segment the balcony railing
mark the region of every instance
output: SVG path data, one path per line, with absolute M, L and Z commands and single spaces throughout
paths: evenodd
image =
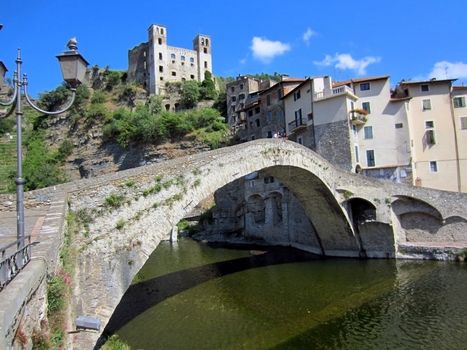
M 362 125 L 366 123 L 368 119 L 367 115 L 368 113 L 364 110 L 351 110 L 349 116 L 352 123 L 352 124 L 357 125 Z
M 333 90 L 326 90 L 318 92 L 314 94 L 314 100 L 320 100 L 341 95 L 348 94 L 352 94 L 353 96 L 353 90 L 347 86 L 343 85 L 332 89 Z
M 289 131 L 289 132 L 293 132 L 299 129 L 307 127 L 307 125 L 303 120 L 301 117 L 300 119 L 294 120 L 288 123 Z
M 0 291 L 27 265 L 31 258 L 31 247 L 36 243 L 31 243 L 31 236 L 25 236 L 28 242 L 24 247 L 19 249 L 17 248 L 11 253 L 7 254 L 7 251 L 13 247 L 18 245 L 20 241 L 18 240 L 0 248 L 1 259 L 0 262 Z

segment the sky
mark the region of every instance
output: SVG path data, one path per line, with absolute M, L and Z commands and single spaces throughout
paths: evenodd
M 91 65 L 126 71 L 128 64 L 128 49 L 147 41 L 147 28 L 152 24 L 166 25 L 169 46 L 192 48 L 192 39 L 199 33 L 211 35 L 214 76 L 234 76 L 253 73 L 283 73 L 295 77 L 331 75 L 334 80 L 389 74 L 392 86 L 402 79 L 457 78 L 457 84 L 467 83 L 467 26 L 465 22 L 466 0 L 404 0 L 378 1 L 372 0 L 334 1 L 299 0 L 289 1 L 220 1 L 167 1 L 141 0 L 132 2 L 119 0 L 1 0 L 0 23 L 4 25 L 0 33 L 0 58 L 9 70 L 6 77 L 11 77 L 14 70 L 17 49 L 21 48 L 23 63 L 23 73 L 28 73 L 30 93 L 34 96 L 57 87 L 62 80 L 56 56 L 65 50 L 68 39 L 77 37 L 79 51 Z

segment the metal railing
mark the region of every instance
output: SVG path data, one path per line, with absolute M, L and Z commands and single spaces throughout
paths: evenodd
M 293 120 L 292 121 L 288 123 L 290 133 L 291 132 L 292 132 L 296 129 L 302 127 L 306 127 L 307 125 L 307 123 L 302 120 L 304 119 L 300 118 L 299 119 Z
M 31 243 L 31 235 L 25 237 L 29 242 L 21 248 L 16 248 L 16 251 L 7 255 L 7 250 L 15 246 L 19 247 L 20 240 L 15 241 L 7 245 L 0 247 L 1 260 L 0 263 L 0 292 L 27 264 L 31 258 L 32 245 L 36 244 L 38 242 Z

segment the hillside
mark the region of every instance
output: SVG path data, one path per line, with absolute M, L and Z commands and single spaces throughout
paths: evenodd
M 157 96 L 148 96 L 143 88 L 126 82 L 126 73 L 94 68 L 90 73 L 89 83 L 78 88 L 76 101 L 70 111 L 55 117 L 41 115 L 29 108 L 25 108 L 24 125 L 24 172 L 27 182 L 26 189 L 29 190 L 85 177 L 90 177 L 183 156 L 223 146 L 230 142 L 228 130 L 223 114 L 225 98 L 212 88 L 214 84 L 191 82 L 167 84 L 168 96 L 163 99 Z M 10 192 L 14 191 L 15 162 L 15 136 L 14 115 L 0 119 L 0 193 Z M 70 93 L 65 87 L 61 86 L 53 91 L 42 94 L 37 102 L 43 109 L 56 110 L 68 100 Z

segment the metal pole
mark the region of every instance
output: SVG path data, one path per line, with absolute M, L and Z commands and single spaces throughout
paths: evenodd
M 22 249 L 24 246 L 24 241 L 25 237 L 24 230 L 24 187 L 25 181 L 22 176 L 22 114 L 23 116 L 21 101 L 21 66 L 22 62 L 20 49 L 18 49 L 16 62 L 17 66 L 15 88 L 17 89 L 16 104 L 16 117 L 17 139 L 17 176 L 15 180 L 16 186 L 16 193 L 17 201 L 16 205 L 17 213 L 17 231 L 18 249 Z

